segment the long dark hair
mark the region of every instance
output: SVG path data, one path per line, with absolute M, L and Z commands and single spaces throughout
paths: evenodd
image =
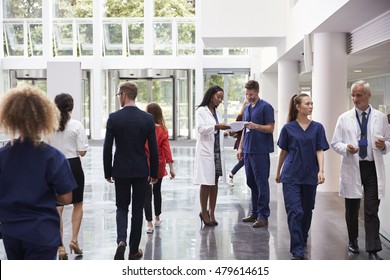
M 223 93 L 223 89 L 220 87 L 216 85 L 211 87 L 210 87 L 206 92 L 203 97 L 203 99 L 201 103 L 197 106 L 198 108 L 200 107 L 209 105 L 213 97 L 217 92 L 222 91 Z
M 298 112 L 296 105 L 301 104 L 303 96 L 304 97 L 309 97 L 309 95 L 305 93 L 299 93 L 297 94 L 293 94 L 291 98 L 290 97 L 289 109 L 289 113 L 287 118 L 287 122 L 289 122 L 293 121 L 297 118 Z
M 57 106 L 59 110 L 61 115 L 59 125 L 59 131 L 64 131 L 66 125 L 70 118 L 69 112 L 71 112 L 72 111 L 74 107 L 74 103 L 73 99 L 71 95 L 67 93 L 60 93 L 62 94 L 58 94 L 55 98 L 54 101 Z
M 155 124 L 157 124 L 161 125 L 164 129 L 165 130 L 167 130 L 166 123 L 165 125 L 165 120 L 163 116 L 161 107 L 156 103 L 149 103 L 146 107 L 146 112 L 152 114 L 154 121 Z

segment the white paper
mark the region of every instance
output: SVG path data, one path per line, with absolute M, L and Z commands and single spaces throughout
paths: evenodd
M 244 127 L 244 123 L 247 123 L 244 121 L 235 121 L 237 122 L 233 122 L 228 124 L 231 128 L 226 131 L 229 131 L 234 132 L 241 131 Z

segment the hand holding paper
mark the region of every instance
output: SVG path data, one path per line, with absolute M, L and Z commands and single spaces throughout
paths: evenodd
M 227 131 L 236 132 L 242 130 L 244 128 L 244 124 L 247 122 L 244 121 L 236 121 L 228 124 L 231 128 Z

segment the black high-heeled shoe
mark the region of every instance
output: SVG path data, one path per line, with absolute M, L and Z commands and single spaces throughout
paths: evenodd
M 215 220 L 211 220 L 210 210 L 208 210 L 208 215 L 210 219 L 210 222 L 214 224 L 216 227 L 218 224 L 219 223 Z
M 200 212 L 199 215 L 201 221 L 201 225 L 202 227 L 202 222 L 203 222 L 205 226 L 215 226 L 215 224 L 211 222 L 206 222 L 203 218 L 202 214 Z

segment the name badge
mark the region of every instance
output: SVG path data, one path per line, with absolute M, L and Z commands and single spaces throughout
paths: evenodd
M 364 147 L 368 146 L 368 142 L 367 139 L 362 139 L 358 141 L 359 148 L 360 147 Z

